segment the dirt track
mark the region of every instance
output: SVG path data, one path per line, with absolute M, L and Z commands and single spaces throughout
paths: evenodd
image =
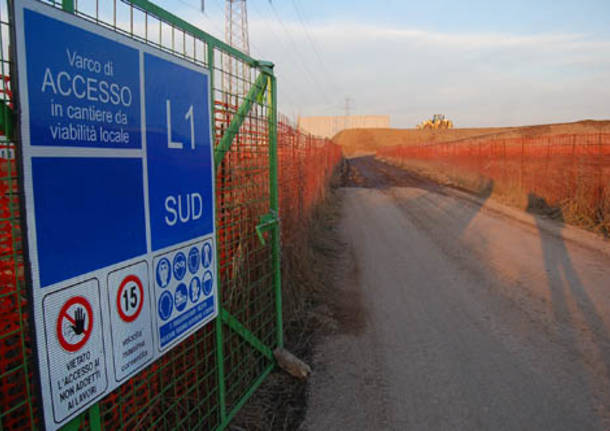
M 339 331 L 326 337 L 316 348 L 305 429 L 312 430 L 462 430 L 606 430 L 610 428 L 610 259 L 607 242 L 590 237 L 587 246 L 565 240 L 557 233 L 564 228 L 534 215 L 523 215 L 521 222 L 497 210 L 498 206 L 483 199 L 471 198 L 370 158 L 352 159 L 346 187 L 342 189 L 343 213 L 339 231 L 346 246 L 331 302 L 340 324 Z

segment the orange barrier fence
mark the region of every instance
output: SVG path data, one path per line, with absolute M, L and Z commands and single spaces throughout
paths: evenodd
M 243 126 L 217 172 L 216 185 L 217 226 L 219 263 L 224 292 L 224 306 L 245 321 L 263 320 L 261 316 L 244 316 L 235 310 L 240 307 L 245 313 L 260 309 L 251 302 L 263 300 L 256 296 L 245 296 L 242 285 L 250 285 L 248 291 L 262 290 L 253 282 L 269 266 L 269 253 L 259 243 L 254 231 L 259 215 L 268 212 L 270 183 L 269 169 L 268 123 L 265 117 L 257 118 L 252 115 Z M 1 429 L 34 429 L 39 427 L 40 416 L 33 383 L 35 371 L 27 314 L 28 310 L 24 274 L 17 171 L 14 157 L 15 145 L 0 135 L 0 311 L 0 397 L 2 404 Z M 187 388 L 195 379 L 205 395 L 198 405 L 200 418 L 217 416 L 214 325 L 208 325 L 156 362 L 152 364 L 102 401 L 103 423 L 116 424 L 139 419 L 140 428 L 162 416 L 163 405 L 158 394 L 171 383 L 172 393 L 187 393 Z M 327 140 L 299 132 L 286 118 L 280 116 L 278 124 L 278 161 L 280 212 L 283 242 L 289 244 L 293 232 L 306 223 L 314 205 L 323 197 L 333 171 L 341 158 L 341 148 Z M 215 142 L 219 141 L 235 112 L 217 101 L 214 116 L 216 133 Z M 237 355 L 244 347 L 232 338 L 227 338 L 227 370 L 245 361 Z M 208 419 L 212 427 L 215 419 Z
M 312 207 L 321 199 L 327 188 L 333 171 L 342 158 L 341 148 L 329 139 L 317 137 L 303 132 L 292 126 L 286 117 L 280 116 L 278 123 L 278 157 L 280 214 L 282 221 L 282 236 L 285 241 L 290 239 L 292 233 L 297 232 L 299 227 L 303 225 L 311 214 Z
M 476 190 L 492 185 L 494 193 L 509 198 L 513 203 L 521 205 L 541 205 L 557 213 L 561 209 L 561 215 L 566 221 L 598 229 L 607 234 L 610 230 L 610 134 L 577 134 L 501 139 L 471 139 L 446 143 L 388 147 L 377 150 L 377 157 L 388 162 L 417 170 L 436 177 L 442 177 L 467 188 Z

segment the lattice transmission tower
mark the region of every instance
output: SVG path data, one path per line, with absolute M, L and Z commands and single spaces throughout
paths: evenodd
M 249 55 L 250 53 L 246 0 L 226 0 L 225 7 L 225 42 L 231 46 Z M 231 107 L 235 107 L 239 105 L 239 98 L 244 96 L 248 90 L 248 80 L 249 68 L 247 64 L 228 55 L 225 55 L 224 62 L 225 73 L 223 77 L 223 92 L 225 96 L 225 103 Z

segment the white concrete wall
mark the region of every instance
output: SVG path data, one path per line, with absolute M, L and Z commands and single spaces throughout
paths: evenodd
M 365 116 L 326 116 L 300 117 L 298 121 L 298 127 L 304 131 L 319 136 L 331 138 L 340 131 L 345 129 L 362 128 L 390 128 L 390 116 L 384 115 L 367 115 Z

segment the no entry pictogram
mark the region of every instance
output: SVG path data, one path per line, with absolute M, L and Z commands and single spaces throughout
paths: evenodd
M 144 292 L 142 283 L 139 277 L 132 274 L 125 277 L 121 283 L 117 293 L 117 307 L 120 318 L 128 323 L 134 321 L 139 315 L 142 309 L 144 298 Z
M 88 300 L 81 296 L 77 296 L 71 298 L 62 306 L 58 315 L 56 328 L 58 340 L 62 348 L 69 352 L 76 352 L 85 345 L 90 337 L 93 326 L 93 310 Z

